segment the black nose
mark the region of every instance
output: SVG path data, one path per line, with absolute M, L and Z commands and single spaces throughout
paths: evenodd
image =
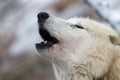
M 44 22 L 49 18 L 49 14 L 45 12 L 41 12 L 37 15 L 38 21 L 39 22 Z

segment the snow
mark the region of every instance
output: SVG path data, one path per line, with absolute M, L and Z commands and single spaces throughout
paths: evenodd
M 65 10 L 60 13 L 59 17 L 61 17 L 62 19 L 62 17 L 67 19 L 71 17 L 78 17 L 75 15 L 79 15 L 84 9 L 84 6 L 82 7 L 79 2 L 78 3 L 74 3 L 73 5 L 68 6 Z M 69 15 L 69 13 L 70 13 L 70 14 Z
M 119 3 L 120 5 L 120 0 L 88 0 L 89 3 L 92 4 L 93 7 L 107 20 L 114 26 L 116 30 L 120 33 L 120 7 Z

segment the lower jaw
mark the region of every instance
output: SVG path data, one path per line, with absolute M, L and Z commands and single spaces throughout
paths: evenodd
M 58 48 L 59 44 L 60 43 L 53 44 L 49 42 L 50 43 L 46 43 L 42 42 L 41 43 L 37 43 L 36 46 L 37 49 L 47 49 L 52 50 L 50 49 L 54 50 Z

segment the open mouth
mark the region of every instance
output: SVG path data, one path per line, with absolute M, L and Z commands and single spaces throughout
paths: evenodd
M 40 49 L 49 48 L 55 44 L 59 43 L 59 42 L 55 37 L 51 36 L 49 32 L 45 29 L 44 28 L 40 28 L 39 30 L 39 34 L 40 34 L 44 41 L 45 42 L 38 43 L 37 42 L 36 47 Z

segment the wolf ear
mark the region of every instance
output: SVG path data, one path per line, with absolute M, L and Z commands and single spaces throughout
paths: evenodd
M 120 45 L 120 37 L 116 36 L 110 36 L 110 42 L 115 45 Z

